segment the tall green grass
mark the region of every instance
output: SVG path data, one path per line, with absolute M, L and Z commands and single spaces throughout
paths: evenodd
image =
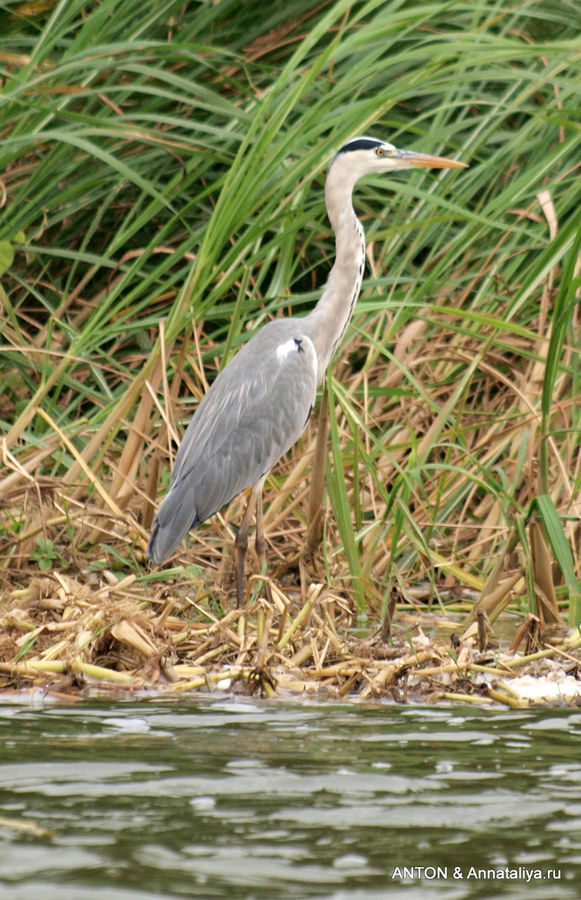
M 158 462 L 165 481 L 172 429 L 181 430 L 208 382 L 245 337 L 275 314 L 306 312 L 316 300 L 335 252 L 323 205 L 324 171 L 335 149 L 353 135 L 372 132 L 404 147 L 457 156 L 471 165 L 464 172 L 421 172 L 367 181 L 357 189 L 356 206 L 368 232 L 370 266 L 351 328 L 328 380 L 332 407 L 328 482 L 331 507 L 324 553 L 327 575 L 354 597 L 360 610 L 381 606 L 394 584 L 439 598 L 444 587 L 490 588 L 514 567 L 530 568 L 526 523 L 540 512 L 559 569 L 554 581 L 574 623 L 580 620 L 579 266 L 578 75 L 580 56 L 575 3 L 514 3 L 309 2 L 298 0 L 252 9 L 241 3 L 102 2 L 92 10 L 78 0 L 62 0 L 48 8 L 2 3 L 4 35 L 0 56 L 0 261 L 3 319 L 0 365 L 5 472 L 2 484 L 4 560 L 16 566 L 44 536 L 81 567 L 92 551 L 85 513 L 103 507 L 116 523 L 104 545 L 137 567 L 134 539 L 151 516 Z M 291 456 L 295 464 L 313 448 L 313 426 Z M 509 557 L 503 555 L 515 527 L 524 538 Z M 537 599 L 530 581 L 521 601 L 534 609 Z M 56 495 L 55 508 L 43 505 L 44 487 Z M 285 481 L 275 472 L 272 483 L 281 492 Z M 302 520 L 301 504 L 288 515 Z

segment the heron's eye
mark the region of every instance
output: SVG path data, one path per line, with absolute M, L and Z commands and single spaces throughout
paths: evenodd
M 377 157 L 383 157 L 384 155 L 384 149 L 381 147 L 377 147 L 375 151 Z

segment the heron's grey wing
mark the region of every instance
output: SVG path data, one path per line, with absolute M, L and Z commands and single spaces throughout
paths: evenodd
M 275 320 L 266 326 L 240 350 L 217 378 L 200 404 L 187 430 L 177 455 L 168 493 L 159 510 L 154 524 L 148 553 L 157 564 L 167 559 L 192 527 L 212 515 L 239 493 L 259 481 L 294 443 L 305 428 L 315 398 L 317 379 L 317 358 L 313 342 L 301 332 L 300 320 Z

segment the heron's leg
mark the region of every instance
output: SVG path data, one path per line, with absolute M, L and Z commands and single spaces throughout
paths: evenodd
M 256 502 L 256 494 L 254 489 L 251 494 L 234 544 L 235 556 L 235 569 L 237 601 L 237 607 L 239 608 L 243 605 L 245 597 L 245 560 L 248 543 L 248 534 L 251 521 Z
M 312 468 L 308 510 L 309 524 L 307 533 L 306 550 L 307 557 L 313 559 L 323 537 L 323 507 L 327 453 L 328 419 L 328 400 L 327 391 L 325 385 L 319 411 L 315 449 Z
M 266 572 L 265 568 L 266 552 L 266 540 L 264 535 L 263 522 L 263 494 L 262 487 L 257 491 L 256 520 L 255 547 L 258 564 L 260 572 Z M 265 592 L 267 601 L 272 604 L 272 595 L 268 581 L 265 581 Z

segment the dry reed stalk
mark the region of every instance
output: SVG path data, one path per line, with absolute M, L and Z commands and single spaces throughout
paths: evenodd
M 458 693 L 450 692 L 442 692 L 442 699 L 456 703 L 465 704 L 465 703 L 479 705 L 477 704 L 488 705 L 494 702 L 491 696 L 483 696 L 475 694 Z
M 560 617 L 555 589 L 552 567 L 553 559 L 548 544 L 544 530 L 540 522 L 532 520 L 529 525 L 529 530 L 532 553 L 533 571 L 537 596 L 538 611 L 542 629 L 547 624 L 556 624 L 560 622 Z

